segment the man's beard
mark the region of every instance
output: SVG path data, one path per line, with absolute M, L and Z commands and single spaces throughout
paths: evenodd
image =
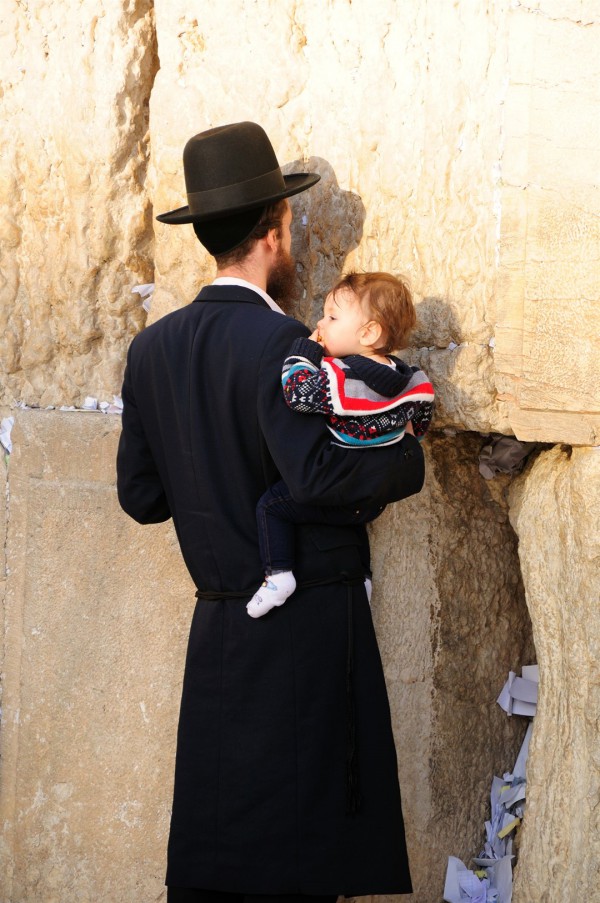
M 297 289 L 297 279 L 295 262 L 292 256 L 281 247 L 272 269 L 268 276 L 266 289 L 269 294 L 287 314 L 292 309 L 292 303 L 295 298 Z

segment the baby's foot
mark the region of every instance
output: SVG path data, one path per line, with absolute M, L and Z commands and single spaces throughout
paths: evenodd
M 291 570 L 266 576 L 264 582 L 248 603 L 246 607 L 249 615 L 254 618 L 258 618 L 269 612 L 272 608 L 281 606 L 294 591 L 296 587 L 296 582 Z

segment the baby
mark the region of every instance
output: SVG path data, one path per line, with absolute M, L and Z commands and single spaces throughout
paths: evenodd
M 311 337 L 296 339 L 283 365 L 282 380 L 284 396 L 289 407 L 300 413 L 320 413 L 325 415 L 334 443 L 357 449 L 372 449 L 400 441 L 407 430 L 421 440 L 429 426 L 433 411 L 434 392 L 426 374 L 391 354 L 392 350 L 406 347 L 408 336 L 416 321 L 411 293 L 404 281 L 387 273 L 348 274 L 340 280 L 326 298 L 323 316 Z M 384 508 L 366 505 L 360 509 L 299 504 L 293 500 L 285 483 L 280 481 L 269 488 L 257 504 L 259 548 L 266 579 L 247 605 L 248 614 L 256 619 L 282 604 L 295 590 L 294 565 L 295 525 L 308 523 L 363 524 L 374 520 Z

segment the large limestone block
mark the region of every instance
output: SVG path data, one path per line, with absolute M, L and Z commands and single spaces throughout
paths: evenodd
M 505 103 L 505 146 L 502 158 L 502 224 L 500 236 L 500 271 L 496 333 L 497 386 L 501 403 L 505 403 L 510 427 L 520 439 L 595 445 L 600 441 L 600 188 L 600 67 L 597 50 L 600 25 L 597 6 L 577 3 L 557 14 L 557 4 L 543 1 L 534 9 L 515 3 L 508 13 L 509 41 L 508 75 L 510 80 Z
M 295 311 L 312 325 L 324 294 L 343 266 L 402 271 L 411 279 L 419 305 L 419 325 L 413 344 L 426 347 L 430 369 L 443 374 L 438 387 L 440 423 L 481 431 L 516 432 L 518 438 L 596 444 L 598 433 L 598 278 L 600 251 L 597 186 L 600 109 L 597 73 L 597 24 L 592 4 L 575 4 L 559 16 L 554 3 L 449 5 L 432 0 L 420 5 L 384 3 L 323 4 L 308 0 L 280 4 L 274 16 L 271 4 L 228 0 L 229 17 L 195 19 L 181 2 L 156 5 L 162 65 L 152 96 L 153 173 L 158 207 L 166 209 L 184 202 L 180 148 L 194 131 L 236 119 L 252 118 L 264 123 L 282 159 L 323 173 L 322 184 L 295 200 L 294 243 L 303 295 Z M 157 227 L 158 288 L 153 318 L 191 298 L 212 272 L 210 261 L 197 246 L 191 230 Z M 229 59 L 242 38 L 248 49 L 243 65 L 232 72 Z M 443 350 L 452 341 L 461 349 L 450 361 Z
M 540 693 L 527 771 L 527 811 L 523 826 L 519 865 L 516 874 L 514 903 L 598 900 L 599 815 L 600 765 L 598 729 L 598 702 L 600 695 L 600 622 L 598 618 L 598 589 L 600 585 L 600 451 L 593 449 L 562 449 L 557 447 L 540 455 L 530 470 L 516 481 L 510 493 L 510 518 L 519 538 L 519 555 L 540 669 Z
M 120 425 L 116 416 L 27 412 L 18 415 L 10 467 L 9 572 L 5 612 L 5 656 L 3 674 L 2 762 L 0 812 L 3 836 L 0 852 L 0 899 L 5 903 L 134 903 L 163 900 L 164 856 L 170 808 L 175 735 L 185 645 L 195 592 L 184 570 L 172 526 L 138 527 L 119 510 L 114 484 L 114 457 Z
M 87 394 L 107 399 L 119 391 L 127 343 L 145 321 L 139 295 L 130 293 L 133 285 L 153 281 L 151 209 L 145 184 L 148 152 L 148 96 L 157 65 L 152 4 L 147 0 L 129 4 L 114 0 L 84 0 L 76 4 L 37 0 L 26 3 L 3 0 L 0 22 L 0 103 L 4 125 L 0 142 L 0 356 L 4 367 L 0 401 L 22 400 L 28 403 L 80 403 Z
M 452 372 L 462 398 L 475 393 L 478 402 L 457 407 L 453 395 L 446 395 L 447 382 L 439 386 L 441 401 L 453 422 L 475 430 L 509 430 L 508 422 L 496 400 L 494 380 L 480 380 L 480 368 L 472 366 L 474 356 L 490 355 L 499 215 L 497 192 L 506 32 L 503 3 L 451 4 L 433 0 L 418 4 L 387 0 L 324 4 L 318 0 L 248 3 L 243 0 L 228 0 L 200 16 L 182 0 L 158 0 L 155 11 L 161 67 L 151 95 L 151 177 L 156 213 L 186 203 L 180 153 L 192 134 L 223 123 L 249 119 L 262 123 L 271 138 L 282 163 L 319 171 L 323 177 L 318 186 L 294 199 L 293 240 L 303 292 L 296 312 L 313 325 L 324 295 L 344 267 L 398 271 L 409 277 L 419 304 L 420 324 L 414 344 L 445 350 L 450 341 L 475 346 L 467 355 L 457 355 Z M 151 316 L 152 320 L 192 299 L 201 284 L 212 276 L 212 264 L 195 240 L 191 226 L 156 225 L 156 289 Z
M 427 447 L 428 469 L 425 487 L 420 495 L 389 507 L 371 528 L 374 578 L 373 609 L 390 697 L 399 762 L 399 771 L 416 903 L 440 903 L 448 854 L 468 860 L 479 853 L 484 841 L 484 820 L 489 817 L 489 793 L 492 777 L 511 769 L 525 730 L 523 719 L 508 719 L 495 701 L 509 670 L 535 660 L 514 535 L 504 499 L 507 477 L 487 483 L 478 472 L 477 455 L 481 445 L 480 437 L 464 435 L 454 439 L 435 437 Z
M 495 392 L 495 373 L 493 349 L 473 343 L 469 343 L 440 350 L 429 348 L 410 349 L 400 353 L 407 363 L 421 367 L 430 377 L 436 393 L 435 417 L 434 422 L 436 429 L 455 428 L 457 423 L 469 425 L 480 433 L 501 432 L 506 429 L 505 404 L 499 403 L 490 408 L 489 399 Z

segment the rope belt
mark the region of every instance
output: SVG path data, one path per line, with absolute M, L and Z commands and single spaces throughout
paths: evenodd
M 347 587 L 347 642 L 346 667 L 346 815 L 354 815 L 359 812 L 362 802 L 359 785 L 359 771 L 354 690 L 354 632 L 352 594 L 352 587 L 364 583 L 364 574 L 351 574 L 347 572 L 342 572 L 330 578 L 320 578 L 299 583 L 295 589 L 302 589 L 341 583 Z M 197 600 L 207 600 L 216 601 L 230 599 L 248 599 L 252 594 L 252 590 L 239 592 L 222 592 L 197 590 L 196 595 Z
M 343 571 L 329 578 L 317 578 L 313 580 L 297 583 L 296 590 L 340 583 L 352 585 L 358 585 L 364 582 L 364 573 L 349 574 L 348 572 Z M 205 590 L 196 589 L 195 597 L 199 600 L 217 601 L 231 599 L 249 599 L 255 591 L 255 587 L 242 591 L 227 591 Z

